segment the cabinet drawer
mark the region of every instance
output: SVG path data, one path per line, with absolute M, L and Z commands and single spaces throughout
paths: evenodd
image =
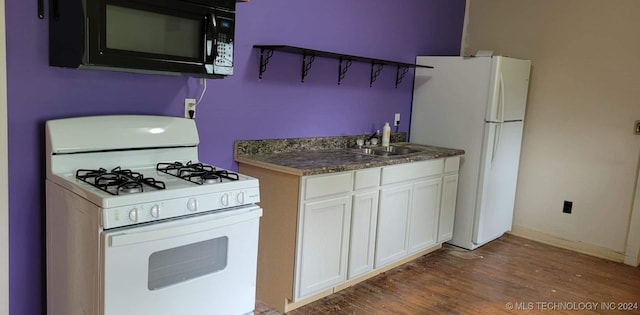
M 367 169 L 359 170 L 355 172 L 355 177 L 354 190 L 358 190 L 366 188 L 370 188 L 377 187 L 380 183 L 380 168 L 375 168 L 371 169 Z
M 448 173 L 457 171 L 459 170 L 460 156 L 454 156 L 456 157 L 452 157 L 448 158 L 445 160 L 444 173 Z
M 304 199 L 306 200 L 319 197 L 343 193 L 351 192 L 353 187 L 353 172 L 344 172 L 346 173 L 341 173 L 329 175 L 324 175 L 308 177 L 303 179 L 305 184 L 304 193 Z
M 442 174 L 444 167 L 444 159 L 436 159 L 438 160 L 433 160 L 417 162 L 393 166 L 385 167 L 382 170 L 382 185 L 416 179 L 436 175 Z

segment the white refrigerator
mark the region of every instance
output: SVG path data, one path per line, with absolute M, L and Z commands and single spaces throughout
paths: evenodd
M 433 66 L 434 69 L 416 68 L 410 132 L 410 142 L 466 150 L 461 160 L 453 235 L 451 244 L 468 249 L 474 249 L 501 236 L 512 227 L 513 214 L 530 70 L 530 61 L 503 57 L 424 57 L 418 56 L 416 64 Z

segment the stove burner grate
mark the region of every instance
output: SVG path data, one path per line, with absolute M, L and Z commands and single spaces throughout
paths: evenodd
M 201 163 L 195 163 L 189 162 L 185 163 L 179 162 L 172 162 L 170 163 L 158 163 L 156 167 L 157 171 L 165 173 L 199 185 L 220 182 L 224 179 L 234 181 L 239 180 L 239 176 L 237 173 L 229 172 L 225 170 L 217 170 L 215 167 Z
M 145 185 L 161 190 L 166 188 L 165 183 L 161 181 L 158 181 L 153 178 L 146 178 L 140 173 L 118 167 L 117 167 L 108 172 L 105 168 L 100 168 L 96 170 L 86 169 L 80 169 L 76 171 L 76 178 L 86 183 L 112 195 L 118 195 L 122 192 L 127 193 L 132 193 L 143 192 Z

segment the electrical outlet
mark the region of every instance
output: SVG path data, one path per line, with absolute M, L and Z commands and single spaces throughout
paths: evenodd
M 398 126 L 400 122 L 400 113 L 395 113 L 394 120 L 394 126 Z
M 186 98 L 185 101 L 185 107 L 184 115 L 185 118 L 194 119 L 196 114 L 196 99 Z
M 640 135 L 640 120 L 636 120 L 634 124 L 634 134 L 636 135 Z
M 571 214 L 572 212 L 572 208 L 573 202 L 571 201 L 567 201 L 565 200 L 563 205 L 563 209 L 562 212 L 564 213 Z

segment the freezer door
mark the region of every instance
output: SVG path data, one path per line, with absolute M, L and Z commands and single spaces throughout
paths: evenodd
M 417 57 L 416 63 L 433 65 L 435 69 L 416 68 L 411 120 L 410 142 L 421 144 L 464 149 L 467 159 L 480 160 L 480 151 L 486 111 L 486 102 L 489 92 L 487 83 L 491 66 L 491 58 L 433 57 Z
M 524 120 L 528 90 L 531 62 L 528 60 L 522 60 L 505 57 L 494 57 L 492 61 L 492 67 L 490 83 L 490 92 L 487 112 L 486 121 L 491 122 L 499 122 Z
M 523 121 L 504 123 L 487 123 L 485 130 L 485 153 L 483 157 L 480 179 L 477 205 L 472 242 L 476 245 L 481 245 L 499 237 L 507 231 L 511 230 L 517 181 L 523 126 Z

